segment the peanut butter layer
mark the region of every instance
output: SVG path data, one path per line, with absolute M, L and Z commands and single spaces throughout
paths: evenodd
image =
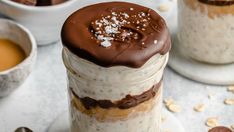
M 102 108 L 98 106 L 97 106 L 94 108 L 88 109 L 82 104 L 81 100 L 76 97 L 72 92 L 70 92 L 71 100 L 71 107 L 75 107 L 76 109 L 77 110 L 82 113 L 93 117 L 97 119 L 98 121 L 102 122 L 107 121 L 111 121 L 124 120 L 131 117 L 134 117 L 142 113 L 148 112 L 152 110 L 154 108 L 152 107 L 157 107 L 158 104 L 159 106 L 161 102 L 162 91 L 161 86 L 158 91 L 154 97 L 149 100 L 134 107 L 133 107 L 126 109 L 122 109 L 113 107 L 108 109 Z
M 207 13 L 208 16 L 213 19 L 213 18 L 218 17 L 225 15 L 234 15 L 234 1 L 232 0 L 226 2 L 222 2 L 221 0 L 221 2 L 217 0 L 207 2 L 204 0 L 183 0 L 188 7 L 194 10 L 199 10 L 203 13 Z

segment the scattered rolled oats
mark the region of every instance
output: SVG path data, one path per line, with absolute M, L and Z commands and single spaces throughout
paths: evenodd
M 172 104 L 174 104 L 174 100 L 171 98 L 167 98 L 169 99 L 164 99 L 164 103 L 167 107 L 168 106 Z
M 194 111 L 199 112 L 203 112 L 205 109 L 205 105 L 203 104 L 199 104 L 195 106 L 194 107 Z
M 227 89 L 228 91 L 234 93 L 234 86 L 229 86 Z
M 164 12 L 168 11 L 170 8 L 169 4 L 163 4 L 159 5 L 158 9 L 159 11 Z
M 172 112 L 176 113 L 181 112 L 181 107 L 180 106 L 175 104 L 172 104 L 168 106 L 168 109 Z
M 206 120 L 206 125 L 209 127 L 214 127 L 218 126 L 218 118 L 216 117 L 211 117 Z
M 226 105 L 234 105 L 234 98 L 228 98 L 230 99 L 225 99 L 224 102 Z
M 181 107 L 179 105 L 175 104 L 174 100 L 170 98 L 168 99 L 164 99 L 164 103 L 168 110 L 175 113 L 181 112 Z

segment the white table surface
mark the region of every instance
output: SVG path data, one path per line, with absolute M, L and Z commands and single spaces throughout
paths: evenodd
M 61 43 L 51 45 L 38 48 L 38 58 L 34 70 L 24 84 L 10 95 L 10 96 L 0 99 L 0 132 L 13 132 L 17 127 L 26 126 L 34 130 L 34 132 L 45 132 L 56 117 L 68 108 L 66 86 L 66 77 L 65 68 L 63 65 L 61 57 Z M 172 97 L 182 108 L 182 112 L 174 114 L 183 124 L 187 132 L 206 132 L 207 128 L 204 123 L 208 117 L 219 117 L 220 124 L 223 125 L 229 126 L 234 123 L 234 106 L 228 106 L 223 104 L 223 100 L 226 98 L 234 98 L 234 94 L 227 92 L 226 87 L 206 85 L 189 80 L 179 75 L 167 67 L 165 71 L 164 80 L 165 87 L 164 94 L 164 98 Z M 193 106 L 199 103 L 204 103 L 206 107 L 204 112 L 198 113 L 193 111 Z M 210 100 L 208 97 L 209 92 L 214 94 L 214 98 Z

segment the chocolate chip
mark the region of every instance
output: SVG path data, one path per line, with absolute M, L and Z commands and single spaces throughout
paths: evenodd
M 33 131 L 26 127 L 20 127 L 16 129 L 15 132 L 33 132 Z
M 83 105 L 84 105 L 86 109 L 90 109 L 96 107 L 98 103 L 97 101 L 93 99 L 88 97 L 85 97 L 80 99 Z
M 208 132 L 231 132 L 233 131 L 228 128 L 223 126 L 217 126 L 219 127 L 215 127 L 209 130 Z

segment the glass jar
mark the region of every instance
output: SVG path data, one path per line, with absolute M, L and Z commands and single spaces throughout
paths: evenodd
M 226 1 L 214 0 L 210 1 L 204 0 L 178 0 L 178 38 L 179 42 L 177 46 L 181 53 L 196 60 L 208 63 L 219 64 L 230 63 L 234 62 L 234 5 L 234 1 Z
M 105 68 L 80 58 L 65 47 L 63 49 L 63 60 L 67 69 L 70 112 L 70 116 L 71 132 L 153 132 L 160 131 L 161 121 L 162 97 L 162 87 L 163 89 L 162 78 L 163 72 L 168 59 L 168 54 L 164 55 L 158 54 L 154 56 L 140 68 L 132 68 L 121 66 L 117 66 Z

